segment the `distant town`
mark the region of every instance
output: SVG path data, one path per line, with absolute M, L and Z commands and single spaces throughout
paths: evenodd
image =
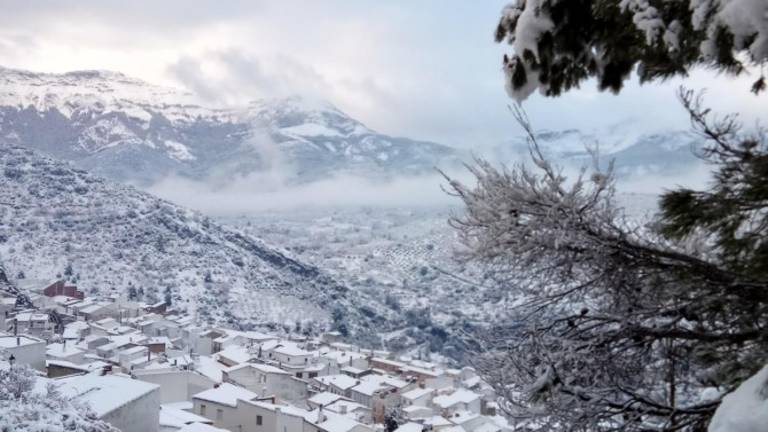
M 339 332 L 325 332 L 318 336 L 272 334 L 201 325 L 195 317 L 179 311 L 164 302 L 149 304 L 124 296 L 91 297 L 64 280 L 47 281 L 20 279 L 12 290 L 0 293 L 0 369 L 28 365 L 39 372 L 39 380 L 72 400 L 88 405 L 100 419 L 125 432 L 350 432 L 385 431 L 495 432 L 516 430 L 497 412 L 496 395 L 471 367 L 455 368 L 386 351 L 364 349 L 344 342 Z

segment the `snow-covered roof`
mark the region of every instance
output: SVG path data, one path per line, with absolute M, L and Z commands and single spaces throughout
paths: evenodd
M 366 356 L 363 354 L 352 351 L 338 351 L 332 350 L 322 355 L 322 357 L 332 360 L 337 361 L 335 362 L 340 363 L 348 362 L 352 359 L 364 359 Z
M 430 416 L 433 414 L 433 410 L 428 407 L 416 405 L 413 405 L 402 408 L 402 411 L 406 413 L 409 418 L 414 418 L 418 416 L 421 417 L 426 416 Z
M 198 365 L 196 369 L 197 372 L 205 376 L 218 383 L 222 382 L 223 378 L 222 372 L 228 367 L 211 358 L 207 356 L 200 356 L 198 359 Z
M 338 400 L 343 398 L 343 396 L 336 394 L 328 392 L 321 392 L 311 397 L 308 402 L 319 405 L 326 406 Z
M 315 421 L 309 421 L 328 432 L 348 432 L 358 428 L 362 424 L 349 417 L 325 410 L 323 411 L 322 416 L 319 414 L 319 410 L 316 410 L 311 413 L 315 416 Z
M 23 346 L 41 343 L 45 343 L 43 340 L 29 336 L 25 335 L 20 335 L 16 336 L 10 335 L 0 335 L 0 348 L 12 348 L 18 346 Z
M 39 321 L 48 321 L 49 318 L 47 314 L 31 312 L 22 312 L 15 315 L 14 319 L 20 322 Z
M 378 375 L 373 374 L 364 376 L 359 379 L 360 383 L 352 388 L 352 390 L 365 395 L 370 396 L 376 392 L 388 388 L 394 388 L 399 389 L 408 385 L 408 383 L 392 376 Z
M 76 347 L 71 344 L 67 345 L 62 343 L 54 343 L 48 345 L 46 349 L 46 355 L 53 357 L 66 357 L 83 353 L 84 351 Z
M 90 374 L 62 379 L 58 387 L 62 394 L 89 404 L 100 418 L 115 410 L 150 393 L 159 389 L 158 385 L 137 380 L 110 375 L 103 376 L 94 374 Z
M 143 346 L 137 346 L 123 350 L 119 351 L 121 355 L 131 355 L 140 353 L 148 351 L 147 347 Z
M 341 371 L 357 375 L 365 372 L 365 370 L 351 366 L 347 366 L 342 368 L 341 367 Z
M 347 375 L 339 374 L 335 375 L 331 375 L 314 378 L 319 382 L 325 385 L 332 385 L 340 389 L 345 390 L 353 387 L 358 384 L 358 380 Z
M 454 413 L 450 416 L 449 420 L 455 424 L 461 425 L 473 420 L 480 416 L 479 414 L 464 410 L 465 411 L 458 411 Z
M 442 408 L 448 408 L 459 403 L 470 403 L 480 398 L 478 394 L 466 389 L 458 389 L 454 392 L 447 395 L 440 395 L 433 398 L 433 403 Z
M 297 344 L 283 343 L 274 348 L 273 352 L 289 356 L 311 356 L 313 353 L 300 348 Z
M 471 432 L 499 432 L 503 429 L 496 424 L 491 421 L 487 421 L 482 424 L 473 428 Z
M 324 409 L 332 411 L 337 413 L 341 413 L 345 408 L 347 413 L 350 413 L 357 410 L 362 410 L 369 411 L 369 408 L 359 403 L 342 398 L 324 407 Z
M 97 312 L 103 309 L 108 305 L 105 304 L 93 304 L 79 309 L 80 314 L 81 313 L 88 314 L 92 313 Z
M 191 423 L 184 426 L 177 431 L 180 432 L 229 432 L 227 430 L 215 427 L 208 424 L 202 423 Z
M 120 325 L 116 319 L 109 317 L 108 318 L 104 318 L 95 322 L 94 324 L 96 324 L 102 327 L 107 328 L 114 328 L 119 326 Z
M 441 416 L 434 416 L 427 418 L 423 419 L 424 424 L 431 425 L 435 427 L 445 426 L 449 426 L 453 424 L 448 420 L 445 418 Z
M 83 321 L 74 321 L 65 325 L 65 329 L 87 330 L 90 326 L 87 322 Z
M 202 417 L 190 412 L 172 405 L 168 405 L 162 404 L 160 410 L 159 425 L 167 427 L 181 428 L 191 423 L 213 423 L 209 419 Z
M 46 367 L 54 366 L 63 367 L 71 369 L 78 370 L 84 372 L 89 372 L 93 370 L 89 368 L 84 365 L 79 365 L 71 362 L 59 360 L 46 360 Z
M 245 363 L 255 356 L 249 353 L 247 348 L 241 347 L 242 346 L 233 345 L 217 353 L 217 357 L 222 357 L 230 360 L 236 363 Z
M 409 400 L 415 400 L 432 393 L 435 391 L 434 389 L 427 387 L 423 388 L 416 388 L 402 394 L 402 398 Z
M 203 391 L 194 395 L 193 398 L 203 400 L 233 407 L 237 407 L 237 400 L 250 400 L 257 399 L 259 396 L 255 393 L 244 388 L 227 383 L 223 383 L 219 387 Z
M 409 422 L 399 426 L 395 431 L 396 432 L 421 432 L 424 430 L 424 426 L 420 424 L 412 422 Z
M 276 367 L 264 364 L 254 363 L 243 363 L 238 365 L 233 366 L 226 369 L 224 371 L 229 373 L 235 371 L 245 368 L 252 368 L 265 373 L 268 373 L 284 375 L 290 375 L 289 373 L 283 370 Z

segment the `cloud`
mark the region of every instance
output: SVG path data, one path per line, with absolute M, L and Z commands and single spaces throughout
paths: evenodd
M 236 47 L 218 51 L 209 51 L 197 56 L 185 55 L 168 67 L 169 74 L 205 101 L 211 103 L 234 105 L 241 105 L 258 98 L 284 97 L 296 94 L 308 97 L 320 97 L 327 98 L 332 96 L 332 90 L 324 77 L 314 69 L 286 55 L 267 55 L 256 57 Z
M 456 198 L 448 195 L 441 188 L 445 183 L 444 179 L 438 175 L 403 177 L 394 180 L 382 182 L 360 177 L 342 176 L 300 185 L 276 185 L 271 174 L 265 174 L 257 173 L 236 180 L 222 187 L 212 186 L 210 183 L 179 178 L 168 178 L 147 189 L 150 193 L 184 206 L 192 208 L 213 216 L 232 216 L 253 214 L 265 211 L 311 208 L 356 207 L 366 206 L 375 207 L 415 207 L 457 204 Z M 461 176 L 467 177 L 466 173 Z
M 511 0 L 395 2 L 325 0 L 311 2 L 170 0 L 161 2 L 97 0 L 24 2 L 0 0 L 0 65 L 52 72 L 80 69 L 114 69 L 155 83 L 187 86 L 212 103 L 232 104 L 255 98 L 307 93 L 322 97 L 373 129 L 389 134 L 436 141 L 467 148 L 504 141 L 521 132 L 505 107 L 512 102 L 505 96 L 500 60 L 508 46 L 493 43 L 492 33 L 501 9 Z M 687 79 L 642 86 L 631 82 L 619 96 L 597 92 L 595 83 L 586 82 L 581 89 L 559 98 L 531 97 L 525 104 L 536 129 L 599 128 L 633 118 L 648 130 L 686 127 L 687 119 L 675 99 L 675 88 L 683 82 L 693 88 L 709 88 L 716 111 L 743 112 L 748 120 L 768 112 L 768 97 L 753 97 L 748 90 L 753 77 L 734 81 L 707 71 L 696 71 Z

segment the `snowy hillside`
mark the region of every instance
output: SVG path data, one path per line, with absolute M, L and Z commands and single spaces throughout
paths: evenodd
M 250 236 L 221 226 L 198 214 L 173 205 L 132 188 L 111 183 L 29 150 L 8 145 L 0 145 L 0 257 L 9 275 L 25 274 L 27 278 L 49 279 L 62 274 L 76 280 L 85 292 L 124 293 L 132 286 L 144 290 L 148 300 L 165 298 L 167 292 L 174 304 L 197 314 L 200 319 L 245 327 L 276 326 L 294 322 L 297 317 L 320 328 L 329 324 L 332 312 L 336 321 L 343 321 L 350 331 L 365 333 L 366 326 L 379 320 L 377 314 L 368 310 L 364 317 L 359 311 L 366 298 L 358 294 L 352 296 L 347 289 L 313 266 L 297 261 Z
M 0 136 L 13 143 L 41 150 L 58 158 L 73 161 L 80 167 L 115 180 L 147 184 L 175 174 L 197 179 L 211 177 L 243 175 L 256 171 L 279 168 L 292 181 L 306 181 L 343 173 L 373 175 L 414 174 L 432 170 L 434 166 L 457 163 L 456 150 L 438 144 L 383 135 L 369 129 L 328 103 L 299 97 L 255 101 L 243 108 L 221 108 L 202 106 L 193 94 L 176 89 L 156 86 L 115 72 L 101 71 L 84 71 L 61 74 L 46 74 L 0 68 Z

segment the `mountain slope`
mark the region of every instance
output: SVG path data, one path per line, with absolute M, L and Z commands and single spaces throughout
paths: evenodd
M 132 287 L 143 290 L 147 300 L 162 299 L 168 294 L 176 305 L 197 313 L 201 319 L 250 327 L 257 326 L 280 326 L 297 318 L 321 327 L 330 323 L 332 313 L 352 331 L 363 331 L 369 324 L 380 319 L 376 314 L 364 316 L 359 313 L 364 296 L 350 295 L 347 289 L 316 268 L 298 261 L 241 232 L 220 226 L 199 214 L 176 206 L 130 187 L 114 184 L 24 148 L 0 143 L 0 258 L 10 275 L 22 272 L 29 278 L 51 279 L 58 274 L 73 277 L 86 292 L 124 293 Z
M 631 131 L 630 125 L 620 125 L 595 131 L 585 131 L 573 129 L 558 131 L 541 131 L 536 134 L 537 141 L 544 154 L 559 164 L 571 167 L 579 167 L 591 164 L 592 158 L 587 149 L 597 149 L 603 164 L 613 159 L 617 175 L 622 179 L 637 178 L 648 175 L 675 175 L 691 169 L 702 162 L 693 152 L 702 144 L 695 134 L 685 131 L 668 131 L 652 133 L 636 133 Z M 527 161 L 528 145 L 526 138 L 520 137 L 484 151 L 494 160 L 508 162 L 522 159 Z
M 0 68 L 0 136 L 11 142 L 40 150 L 61 159 L 73 161 L 80 167 L 111 179 L 147 185 L 169 175 L 179 175 L 196 179 L 247 174 L 268 169 L 281 169 L 290 181 L 309 181 L 341 173 L 382 176 L 420 173 L 431 170 L 434 166 L 457 163 L 457 151 L 435 143 L 388 136 L 371 130 L 328 103 L 297 97 L 256 101 L 245 107 L 224 109 L 201 106 L 193 94 L 176 89 L 156 86 L 115 72 L 99 71 L 84 71 L 61 74 L 46 74 Z

